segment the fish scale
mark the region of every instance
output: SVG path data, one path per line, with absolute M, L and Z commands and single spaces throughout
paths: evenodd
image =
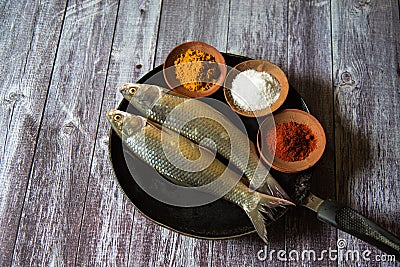
M 139 134 L 131 136 L 124 136 L 122 140 L 137 156 L 147 163 L 152 166 L 160 173 L 168 178 L 175 183 L 198 187 L 214 181 L 216 177 L 220 177 L 227 167 L 217 160 L 213 159 L 212 163 L 204 170 L 197 172 L 188 172 L 171 163 L 180 160 L 179 153 L 181 153 L 188 159 L 193 161 L 200 158 L 200 149 L 183 137 L 179 136 L 179 145 L 175 139 L 167 134 L 164 138 L 164 148 L 161 144 L 162 142 L 161 131 L 153 126 L 145 125 Z M 236 189 L 227 194 L 225 198 L 238 205 L 247 206 L 246 201 L 239 202 L 236 193 L 241 192 Z M 197 169 L 201 169 L 201 164 L 194 165 L 191 161 L 191 168 Z M 163 149 L 169 149 L 171 157 L 167 157 Z M 236 174 L 228 170 L 228 176 L 234 177 Z M 209 153 L 205 152 L 204 157 L 212 157 Z M 217 194 L 217 188 L 215 192 L 207 192 Z M 240 188 L 243 190 L 246 188 Z M 241 187 L 242 185 L 237 186 Z
M 225 199 L 241 207 L 246 213 L 252 222 L 257 232 L 262 239 L 267 242 L 267 233 L 265 221 L 267 214 L 270 218 L 274 218 L 269 208 L 273 208 L 284 205 L 294 204 L 287 200 L 267 195 L 251 190 L 240 181 L 235 180 L 236 174 L 206 150 L 190 140 L 178 134 L 174 135 L 172 131 L 168 130 L 162 132 L 159 126 L 153 123 L 148 122 L 145 118 L 116 110 L 112 110 L 107 113 L 107 118 L 111 124 L 113 129 L 122 140 L 125 146 L 139 158 L 154 168 L 165 177 L 176 184 L 197 187 L 209 184 L 218 180 L 231 188 L 223 197 Z M 221 196 L 221 187 L 216 184 L 212 186 L 207 187 L 207 193 L 218 196 Z M 178 161 L 182 162 L 182 155 L 189 161 L 183 161 L 184 166 L 193 169 L 202 169 L 194 172 L 187 171 L 177 166 Z M 202 168 L 208 160 L 212 163 L 205 167 L 207 168 Z
M 243 172 L 250 182 L 251 186 L 261 192 L 279 197 L 289 198 L 285 192 L 277 182 L 270 174 L 268 169 L 261 163 L 257 154 L 255 146 L 241 130 L 222 114 L 209 105 L 201 101 L 195 99 L 191 99 L 171 93 L 166 89 L 158 86 L 145 84 L 129 84 L 122 85 L 119 89 L 123 96 L 138 110 L 144 114 L 151 120 L 156 122 L 168 128 L 178 132 L 182 135 L 203 146 L 210 149 L 216 148 L 218 153 L 225 158 L 231 161 L 237 168 Z M 237 149 L 241 153 L 231 153 L 231 144 L 234 144 Z M 189 116 L 194 119 L 182 125 L 182 120 Z

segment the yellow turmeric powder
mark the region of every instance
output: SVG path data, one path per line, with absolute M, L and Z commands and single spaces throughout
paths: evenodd
M 185 88 L 190 91 L 205 91 L 209 89 L 217 82 L 218 74 L 218 70 L 217 65 L 215 62 L 215 57 L 209 54 L 199 50 L 193 49 L 189 49 L 184 53 L 180 54 L 174 62 L 175 68 L 176 77 Z

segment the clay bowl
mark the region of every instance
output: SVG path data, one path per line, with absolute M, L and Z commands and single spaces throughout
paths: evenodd
M 260 60 L 248 60 L 250 61 L 245 61 L 237 65 L 232 69 L 229 72 L 225 80 L 224 88 L 224 92 L 225 98 L 230 107 L 237 113 L 244 116 L 249 117 L 259 117 L 264 116 L 271 113 L 275 111 L 283 104 L 286 99 L 289 90 L 289 86 L 287 78 L 284 72 L 276 65 L 268 61 Z M 266 72 L 270 74 L 279 82 L 280 86 L 280 94 L 277 100 L 269 107 L 261 110 L 251 111 L 247 111 L 240 108 L 236 106 L 231 93 L 232 83 L 235 77 L 241 72 L 245 71 L 251 69 L 262 72 Z
M 307 112 L 295 109 L 286 109 L 273 116 L 268 116 L 260 126 L 257 137 L 257 147 L 261 157 L 272 168 L 281 172 L 290 173 L 296 173 L 307 169 L 313 166 L 321 157 L 325 149 L 326 143 L 326 137 L 323 128 L 317 119 Z M 274 126 L 291 121 L 304 124 L 308 126 L 316 139 L 316 148 L 310 153 L 308 157 L 301 161 L 289 162 L 276 157 L 274 151 L 270 151 L 266 143 L 266 139 L 269 132 Z
M 214 47 L 205 43 L 197 41 L 183 43 L 177 46 L 170 51 L 163 65 L 163 72 L 165 80 L 168 86 L 177 93 L 182 94 L 186 96 L 195 98 L 208 96 L 214 93 L 222 86 L 227 73 L 227 69 L 225 64 L 225 60 L 221 53 Z M 194 49 L 202 51 L 211 55 L 214 57 L 217 64 L 217 70 L 218 78 L 216 83 L 207 90 L 203 91 L 190 91 L 184 87 L 181 83 L 177 78 L 175 72 L 175 67 L 174 62 L 181 54 L 186 52 L 189 49 Z

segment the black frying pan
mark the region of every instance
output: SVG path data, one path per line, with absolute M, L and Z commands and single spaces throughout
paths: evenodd
M 136 182 L 128 169 L 121 140 L 112 130 L 110 136 L 110 148 L 111 160 L 118 183 L 126 195 L 138 210 L 145 216 L 156 223 L 185 235 L 207 239 L 217 239 L 230 238 L 255 232 L 254 228 L 244 212 L 238 207 L 222 199 L 203 206 L 192 208 L 185 208 L 168 205 L 157 200 L 145 193 Z M 271 169 L 271 174 L 277 179 L 297 205 L 302 205 L 316 212 L 318 219 L 353 235 L 379 248 L 389 254 L 393 254 L 400 259 L 400 240 L 393 235 L 359 214 L 351 208 L 345 207 L 332 200 L 323 200 L 310 193 L 311 169 L 295 174 L 286 174 Z M 304 100 L 291 86 L 285 102 L 279 110 L 290 108 L 300 109 L 309 112 Z M 162 72 L 162 66 L 158 66 L 140 79 L 137 83 L 144 83 L 155 84 L 167 88 Z M 133 157 L 130 162 L 134 161 L 135 177 L 145 177 L 149 180 L 156 171 L 140 160 Z M 253 118 L 241 117 L 251 140 L 255 143 L 259 125 L 257 120 Z M 223 53 L 227 65 L 232 67 L 251 58 Z M 127 101 L 123 100 L 117 109 L 132 112 L 132 108 Z M 222 89 L 210 97 L 225 102 Z M 286 210 L 278 210 L 277 218 L 283 217 Z

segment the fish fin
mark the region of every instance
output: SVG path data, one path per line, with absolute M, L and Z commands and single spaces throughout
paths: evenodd
M 163 128 L 161 124 L 155 122 L 150 120 L 147 120 L 146 124 L 157 129 L 162 130 L 162 128 Z
M 265 221 L 265 217 L 263 214 L 263 213 L 256 209 L 254 209 L 250 211 L 246 211 L 246 213 L 250 219 L 257 233 L 264 242 L 268 244 L 268 239 L 266 225 Z
M 202 151 L 203 151 L 211 156 L 215 157 L 216 156 L 216 152 L 215 152 L 212 150 L 208 148 L 197 144 L 198 148 Z
M 147 120 L 146 124 L 149 126 L 154 128 L 160 131 L 162 131 L 170 135 L 176 134 L 180 134 L 176 132 L 175 132 L 172 130 L 156 122 L 149 120 Z
M 189 97 L 181 93 L 177 92 L 173 90 L 168 90 L 167 93 L 168 94 L 183 98 L 188 99 L 189 99 Z
M 275 197 L 267 195 L 257 192 L 252 192 L 258 195 L 259 201 L 256 207 L 252 209 L 245 209 L 246 214 L 247 214 L 251 221 L 258 234 L 264 242 L 268 244 L 267 226 L 271 220 L 275 220 L 273 212 L 273 208 L 280 207 L 288 205 L 296 205 L 291 202 L 285 199 Z
M 279 198 L 290 199 L 290 198 L 285 191 L 270 173 L 268 173 L 268 175 L 265 180 L 263 184 L 261 186 L 257 187 L 250 180 L 249 188 L 253 190 L 256 190 L 261 193 L 271 195 Z

